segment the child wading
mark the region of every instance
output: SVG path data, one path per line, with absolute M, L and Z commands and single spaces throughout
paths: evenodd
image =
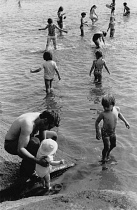
M 110 20 L 109 25 L 107 31 L 107 33 L 110 28 L 110 37 L 114 37 L 115 29 L 115 19 L 112 15 L 112 17 L 110 17 Z
M 47 188 L 47 190 L 49 190 L 51 189 L 50 182 L 50 174 L 52 167 L 52 166 L 56 166 L 62 164 L 64 164 L 64 160 L 56 161 L 53 160 L 53 158 L 58 148 L 58 146 L 57 142 L 51 139 L 44 139 L 41 143 L 41 144 L 38 150 L 37 155 L 36 157 L 39 158 L 43 157 L 44 158 L 45 156 L 46 161 L 47 159 L 48 165 L 47 167 L 44 167 L 38 164 L 36 164 L 36 173 L 40 178 L 41 176 L 42 185 L 43 183 L 43 188 Z
M 55 73 L 57 73 L 59 81 L 60 79 L 61 81 L 60 75 L 58 71 L 58 68 L 55 61 L 52 60 L 52 53 L 48 51 L 45 51 L 43 55 L 44 62 L 42 67 L 39 68 L 35 70 L 30 70 L 31 73 L 35 73 L 40 72 L 43 68 L 44 70 L 44 78 L 46 90 L 46 93 L 49 94 L 51 92 L 52 84 L 54 77 Z
M 129 124 L 124 117 L 120 112 L 120 108 L 115 106 L 115 100 L 114 96 L 108 94 L 102 97 L 102 105 L 104 109 L 105 110 L 101 112 L 96 120 L 95 124 L 96 134 L 96 139 L 98 140 L 102 139 L 101 138 L 102 135 L 103 145 L 104 143 L 104 148 L 102 151 L 102 163 L 104 163 L 109 160 L 109 155 L 111 151 L 115 146 L 116 148 L 116 136 L 115 132 L 117 124 L 118 118 L 122 120 L 125 124 L 125 125 L 128 129 L 130 128 Z M 99 124 L 103 119 L 103 125 L 100 132 Z
M 123 17 L 124 16 L 128 16 L 130 13 L 130 8 L 128 7 L 126 2 L 123 3 L 124 9 Z
M 84 12 L 82 12 L 81 15 L 81 23 L 80 28 L 81 32 L 81 36 L 84 36 L 84 25 L 85 25 L 89 26 L 85 23 L 87 23 L 87 21 L 84 22 L 84 18 L 86 17 L 86 13 Z
M 94 81 L 97 83 L 101 83 L 102 81 L 102 70 L 104 66 L 105 68 L 109 74 L 110 74 L 110 73 L 106 65 L 106 63 L 104 59 L 103 60 L 102 55 L 103 57 L 102 52 L 98 51 L 94 54 L 96 55 L 96 60 L 94 60 L 89 74 L 91 76 L 92 71 L 94 70 Z
M 48 34 L 46 48 L 47 51 L 50 44 L 51 40 L 53 41 L 54 49 L 57 49 L 56 44 L 56 38 L 55 29 L 59 29 L 57 30 L 67 33 L 67 31 L 62 29 L 58 27 L 54 24 L 53 25 L 53 21 L 50 17 L 47 22 L 48 22 L 48 25 L 44 28 L 38 29 L 40 30 L 44 30 L 48 29 Z

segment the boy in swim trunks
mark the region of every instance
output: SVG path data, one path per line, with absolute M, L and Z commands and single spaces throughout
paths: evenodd
M 99 83 L 103 82 L 102 81 L 102 70 L 104 66 L 105 68 L 109 74 L 110 74 L 110 73 L 106 65 L 106 63 L 104 59 L 101 57 L 103 56 L 101 51 L 97 51 L 95 54 L 96 56 L 96 60 L 94 60 L 89 74 L 90 77 L 92 72 L 94 69 L 94 82 Z
M 84 23 L 84 18 L 86 17 L 86 13 L 84 12 L 82 12 L 81 15 L 81 26 L 80 24 L 81 35 L 79 36 L 84 36 L 84 25 L 87 25 L 88 27 L 87 22 L 86 20 Z
M 124 117 L 120 112 L 120 108 L 115 106 L 115 99 L 113 95 L 108 94 L 102 97 L 102 105 L 104 109 L 105 110 L 101 112 L 96 120 L 95 124 L 96 134 L 96 139 L 100 140 L 102 135 L 103 145 L 104 143 L 104 148 L 102 151 L 102 163 L 104 163 L 109 160 L 109 155 L 111 151 L 115 146 L 116 148 L 116 136 L 115 131 L 118 119 L 118 118 L 122 120 L 125 124 L 125 125 L 129 130 L 130 126 L 129 124 Z M 103 125 L 100 132 L 99 124 L 103 119 Z
M 67 33 L 67 31 L 62 29 L 58 27 L 54 24 L 53 25 L 53 21 L 50 17 L 47 22 L 48 22 L 48 25 L 44 28 L 38 29 L 40 30 L 44 30 L 48 29 L 48 35 L 47 39 L 46 50 L 48 50 L 49 45 L 51 41 L 53 41 L 54 49 L 57 49 L 56 44 L 56 40 L 55 29 L 59 29 L 57 30 Z
M 110 22 L 107 30 L 107 33 L 110 28 L 110 37 L 114 37 L 115 29 L 115 19 L 112 15 L 110 18 Z

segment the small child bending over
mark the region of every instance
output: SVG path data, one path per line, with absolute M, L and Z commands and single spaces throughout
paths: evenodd
M 110 74 L 110 73 L 106 65 L 106 63 L 104 59 L 101 57 L 103 56 L 101 51 L 96 51 L 95 56 L 96 54 L 96 60 L 94 60 L 89 74 L 90 77 L 92 72 L 94 69 L 94 82 L 99 83 L 103 82 L 102 81 L 102 70 L 104 66 L 105 68 L 109 74 Z
M 120 112 L 120 108 L 115 106 L 115 99 L 113 95 L 106 94 L 108 95 L 103 96 L 102 101 L 102 105 L 104 109 L 105 110 L 101 112 L 96 120 L 95 124 L 96 134 L 96 139 L 98 140 L 102 139 L 101 138 L 102 135 L 103 145 L 104 143 L 104 148 L 102 151 L 102 163 L 104 163 L 109 160 L 109 155 L 111 151 L 115 146 L 116 148 L 116 136 L 115 132 L 118 119 L 118 118 L 122 120 L 125 124 L 125 125 L 129 130 L 130 126 L 129 124 L 124 117 Z M 101 131 L 100 133 L 99 124 L 103 119 L 103 128 L 102 126 Z
M 64 160 L 56 161 L 53 160 L 53 158 L 58 148 L 58 146 L 57 142 L 51 139 L 44 139 L 41 143 L 41 144 L 37 152 L 37 156 L 36 157 L 38 158 L 45 157 L 46 161 L 47 159 L 48 165 L 47 167 L 44 167 L 38 164 L 36 164 L 36 169 L 35 167 L 36 173 L 40 178 L 41 176 L 42 185 L 43 183 L 43 188 L 47 188 L 47 190 L 49 190 L 51 189 L 50 182 L 50 174 L 52 167 L 52 166 L 56 166 L 62 164 L 64 164 Z
M 52 53 L 48 51 L 45 51 L 43 55 L 44 62 L 42 67 L 39 68 L 35 70 L 30 70 L 31 74 L 32 73 L 40 72 L 43 68 L 44 70 L 44 78 L 45 82 L 46 92 L 48 94 L 51 92 L 52 84 L 54 77 L 55 73 L 57 73 L 59 81 L 60 80 L 61 80 L 57 65 L 56 66 L 56 62 L 52 60 Z

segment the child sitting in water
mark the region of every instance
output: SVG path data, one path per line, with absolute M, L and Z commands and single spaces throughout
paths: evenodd
M 101 57 L 103 56 L 101 51 L 97 51 L 95 54 L 96 56 L 96 60 L 94 60 L 89 74 L 91 76 L 92 71 L 94 70 L 94 81 L 99 84 L 102 82 L 102 70 L 104 66 L 105 68 L 109 74 L 110 74 L 110 73 L 106 65 L 106 63 L 104 59 Z
M 82 12 L 81 15 L 81 23 L 80 28 L 81 32 L 81 36 L 84 36 L 84 25 L 85 25 L 89 26 L 85 23 L 87 23 L 87 21 L 84 22 L 84 18 L 86 17 L 86 13 L 84 12 Z
M 126 16 L 130 14 L 130 8 L 128 7 L 126 2 L 123 3 L 124 7 L 124 11 L 123 16 Z
M 110 37 L 114 37 L 115 29 L 115 19 L 112 15 L 112 17 L 110 17 L 110 21 L 107 31 L 107 33 L 110 28 Z
M 43 183 L 43 188 L 47 188 L 47 190 L 49 190 L 51 189 L 50 182 L 50 171 L 51 173 L 52 166 L 58 166 L 56 165 L 64 164 L 64 160 L 56 161 L 53 160 L 53 158 L 58 148 L 58 146 L 57 142 L 51 139 L 44 139 L 41 143 L 41 144 L 37 152 L 37 153 L 36 157 L 39 158 L 45 157 L 46 161 L 47 159 L 48 165 L 47 167 L 44 167 L 38 164 L 36 164 L 36 169 L 35 167 L 36 173 L 40 178 L 41 176 L 42 185 Z
M 56 44 L 56 42 L 55 29 L 59 29 L 57 30 L 67 33 L 67 31 L 62 29 L 58 27 L 54 24 L 53 25 L 53 21 L 50 17 L 47 22 L 48 22 L 48 25 L 44 28 L 38 29 L 40 30 L 44 30 L 48 29 L 48 35 L 46 47 L 46 50 L 48 50 L 49 45 L 52 39 L 53 42 L 54 48 L 55 49 L 57 49 Z
M 52 60 L 52 53 L 48 51 L 45 51 L 43 55 L 44 62 L 42 67 L 39 68 L 35 70 L 30 70 L 31 73 L 35 73 L 40 72 L 43 68 L 44 70 L 44 78 L 45 82 L 46 92 L 48 94 L 51 92 L 52 84 L 54 77 L 55 73 L 57 73 L 59 81 L 60 79 L 61 81 L 60 75 L 58 71 L 58 68 L 55 62 L 55 61 Z
M 122 120 L 125 124 L 125 125 L 129 130 L 130 126 L 129 124 L 124 117 L 120 112 L 120 108 L 115 106 L 115 100 L 114 96 L 108 94 L 102 97 L 102 105 L 104 109 L 105 110 L 101 112 L 96 120 L 95 124 L 96 134 L 96 139 L 98 140 L 102 139 L 101 138 L 102 135 L 103 145 L 104 143 L 104 148 L 102 152 L 102 163 L 104 163 L 109 159 L 109 155 L 111 151 L 115 146 L 116 148 L 116 136 L 115 131 L 118 119 L 118 118 Z M 103 119 L 103 128 L 102 126 L 101 131 L 100 133 L 99 124 Z

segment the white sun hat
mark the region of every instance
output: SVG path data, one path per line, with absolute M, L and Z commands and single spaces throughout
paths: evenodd
M 40 147 L 39 148 L 39 154 L 43 156 L 49 156 L 54 154 L 54 152 L 55 154 L 58 148 L 58 146 L 57 142 L 49 138 L 50 139 L 44 139 L 41 143 Z

